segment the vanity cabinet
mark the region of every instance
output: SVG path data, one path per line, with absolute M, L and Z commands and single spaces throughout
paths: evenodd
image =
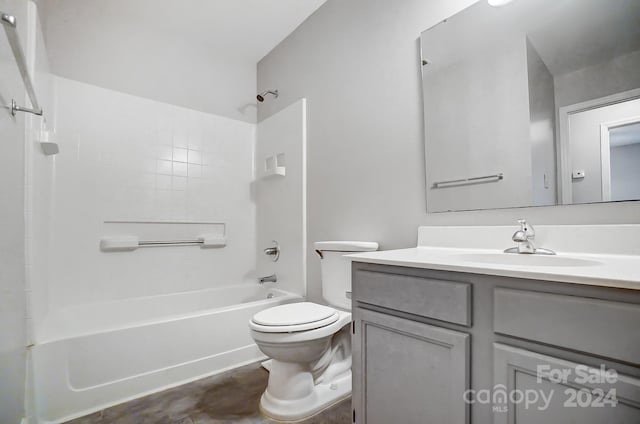
M 396 266 L 353 262 L 353 410 L 355 423 L 484 424 L 592 423 L 640 424 L 640 291 Z
M 456 394 L 461 393 L 469 387 L 469 335 L 435 326 L 364 309 L 357 308 L 354 324 L 353 363 L 354 375 L 358 389 L 358 409 L 356 422 L 366 422 L 372 424 L 386 424 L 396 422 L 421 424 L 426 422 L 441 423 L 468 423 L 468 406 Z
M 640 380 L 632 378 L 616 378 L 609 376 L 610 380 L 597 377 L 600 370 L 588 367 L 582 364 L 497 343 L 494 346 L 494 383 L 524 395 L 525 402 L 518 405 L 510 405 L 507 398 L 503 404 L 505 408 L 500 412 L 497 408 L 494 418 L 494 424 L 538 424 L 544 422 L 559 423 L 601 424 L 606 423 L 631 424 L 640 423 Z M 554 374 L 539 380 L 539 367 L 554 370 Z M 537 403 L 526 408 L 526 395 L 531 400 L 539 399 Z M 546 398 L 541 399 L 543 394 Z

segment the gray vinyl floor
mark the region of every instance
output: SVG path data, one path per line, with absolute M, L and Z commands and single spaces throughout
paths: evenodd
M 276 422 L 263 417 L 260 413 L 258 406 L 260 397 L 267 385 L 268 373 L 256 363 L 222 374 L 206 378 L 109 408 L 68 422 L 68 424 L 216 424 L 224 423 L 265 424 Z M 346 399 L 317 415 L 301 422 L 305 424 L 351 424 L 351 399 Z

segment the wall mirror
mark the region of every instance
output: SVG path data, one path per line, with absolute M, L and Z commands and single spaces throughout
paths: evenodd
M 421 42 L 428 212 L 436 212 L 632 200 L 640 200 L 640 0 L 514 0 L 498 8 L 482 0 L 422 33 Z

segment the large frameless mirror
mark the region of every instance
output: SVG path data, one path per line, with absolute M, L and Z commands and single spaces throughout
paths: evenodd
M 428 212 L 435 212 L 631 200 L 640 200 L 640 0 L 515 0 L 501 7 L 494 7 L 482 0 L 423 33 L 421 37 Z

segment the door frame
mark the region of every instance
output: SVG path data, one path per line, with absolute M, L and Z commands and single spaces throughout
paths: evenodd
M 618 93 L 600 98 L 565 106 L 558 108 L 558 122 L 556 150 L 558 161 L 557 165 L 559 182 L 558 187 L 558 194 L 559 204 L 565 205 L 572 204 L 571 154 L 570 143 L 570 127 L 569 120 L 571 115 L 590 110 L 638 99 L 640 98 L 640 88 Z M 610 188 L 609 190 L 609 199 L 610 197 Z

